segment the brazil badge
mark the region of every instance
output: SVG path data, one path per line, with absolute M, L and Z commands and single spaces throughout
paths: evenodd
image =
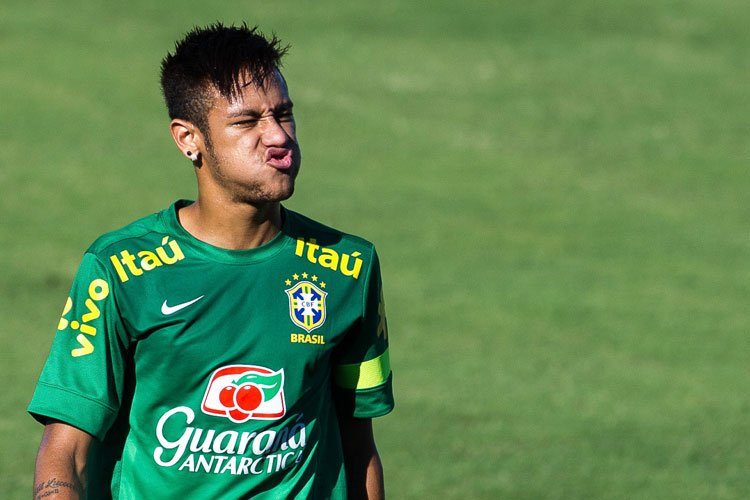
M 326 299 L 327 293 L 313 283 L 308 281 L 300 281 L 290 288 L 284 291 L 288 295 L 290 315 L 292 322 L 309 333 L 323 325 L 326 318 Z

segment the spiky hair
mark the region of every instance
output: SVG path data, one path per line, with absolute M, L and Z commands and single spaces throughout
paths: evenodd
M 204 134 L 208 135 L 207 114 L 213 103 L 212 88 L 228 99 L 235 98 L 244 86 L 251 83 L 262 88 L 268 76 L 281 67 L 281 60 L 290 47 L 282 44 L 274 33 L 270 38 L 260 32 L 257 26 L 249 28 L 245 22 L 239 26 L 226 26 L 218 22 L 204 27 L 195 27 L 180 40 L 175 43 L 175 50 L 164 58 L 161 65 L 161 85 L 170 118 L 184 119 L 196 125 Z

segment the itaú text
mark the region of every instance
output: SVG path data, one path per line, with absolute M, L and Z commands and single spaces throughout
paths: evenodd
M 190 407 L 180 406 L 168 411 L 160 418 L 156 428 L 156 437 L 160 445 L 154 449 L 153 458 L 158 465 L 164 467 L 172 467 L 179 464 L 179 469 L 194 472 L 241 474 L 268 474 L 290 467 L 301 460 L 306 443 L 306 425 L 300 421 L 301 415 L 295 424 L 283 428 L 279 431 L 267 430 L 260 432 L 240 432 L 229 430 L 217 434 L 214 429 L 203 429 L 190 426 L 196 416 Z M 165 423 L 171 419 L 186 422 L 180 436 L 164 436 Z

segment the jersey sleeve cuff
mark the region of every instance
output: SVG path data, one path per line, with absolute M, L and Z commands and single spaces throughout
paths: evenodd
M 88 397 L 57 386 L 39 381 L 31 402 L 27 411 L 39 422 L 44 423 L 45 418 L 50 418 L 58 420 L 78 428 L 94 436 L 101 441 L 116 418 L 116 410 Z
M 392 389 L 392 372 L 386 381 L 379 386 L 366 389 L 346 389 L 338 387 L 335 388 L 335 397 L 338 408 L 345 414 L 350 415 L 356 418 L 372 418 L 384 415 L 390 413 L 394 407 L 394 401 Z

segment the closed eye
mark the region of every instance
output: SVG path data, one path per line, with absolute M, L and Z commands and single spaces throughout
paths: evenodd
M 288 111 L 289 112 L 283 112 L 276 115 L 277 120 L 280 122 L 289 122 L 294 120 L 294 116 L 292 112 Z
M 257 124 L 259 120 L 257 119 L 246 119 L 248 120 L 242 120 L 234 123 L 232 124 L 236 126 L 240 126 L 251 127 L 257 125 Z

